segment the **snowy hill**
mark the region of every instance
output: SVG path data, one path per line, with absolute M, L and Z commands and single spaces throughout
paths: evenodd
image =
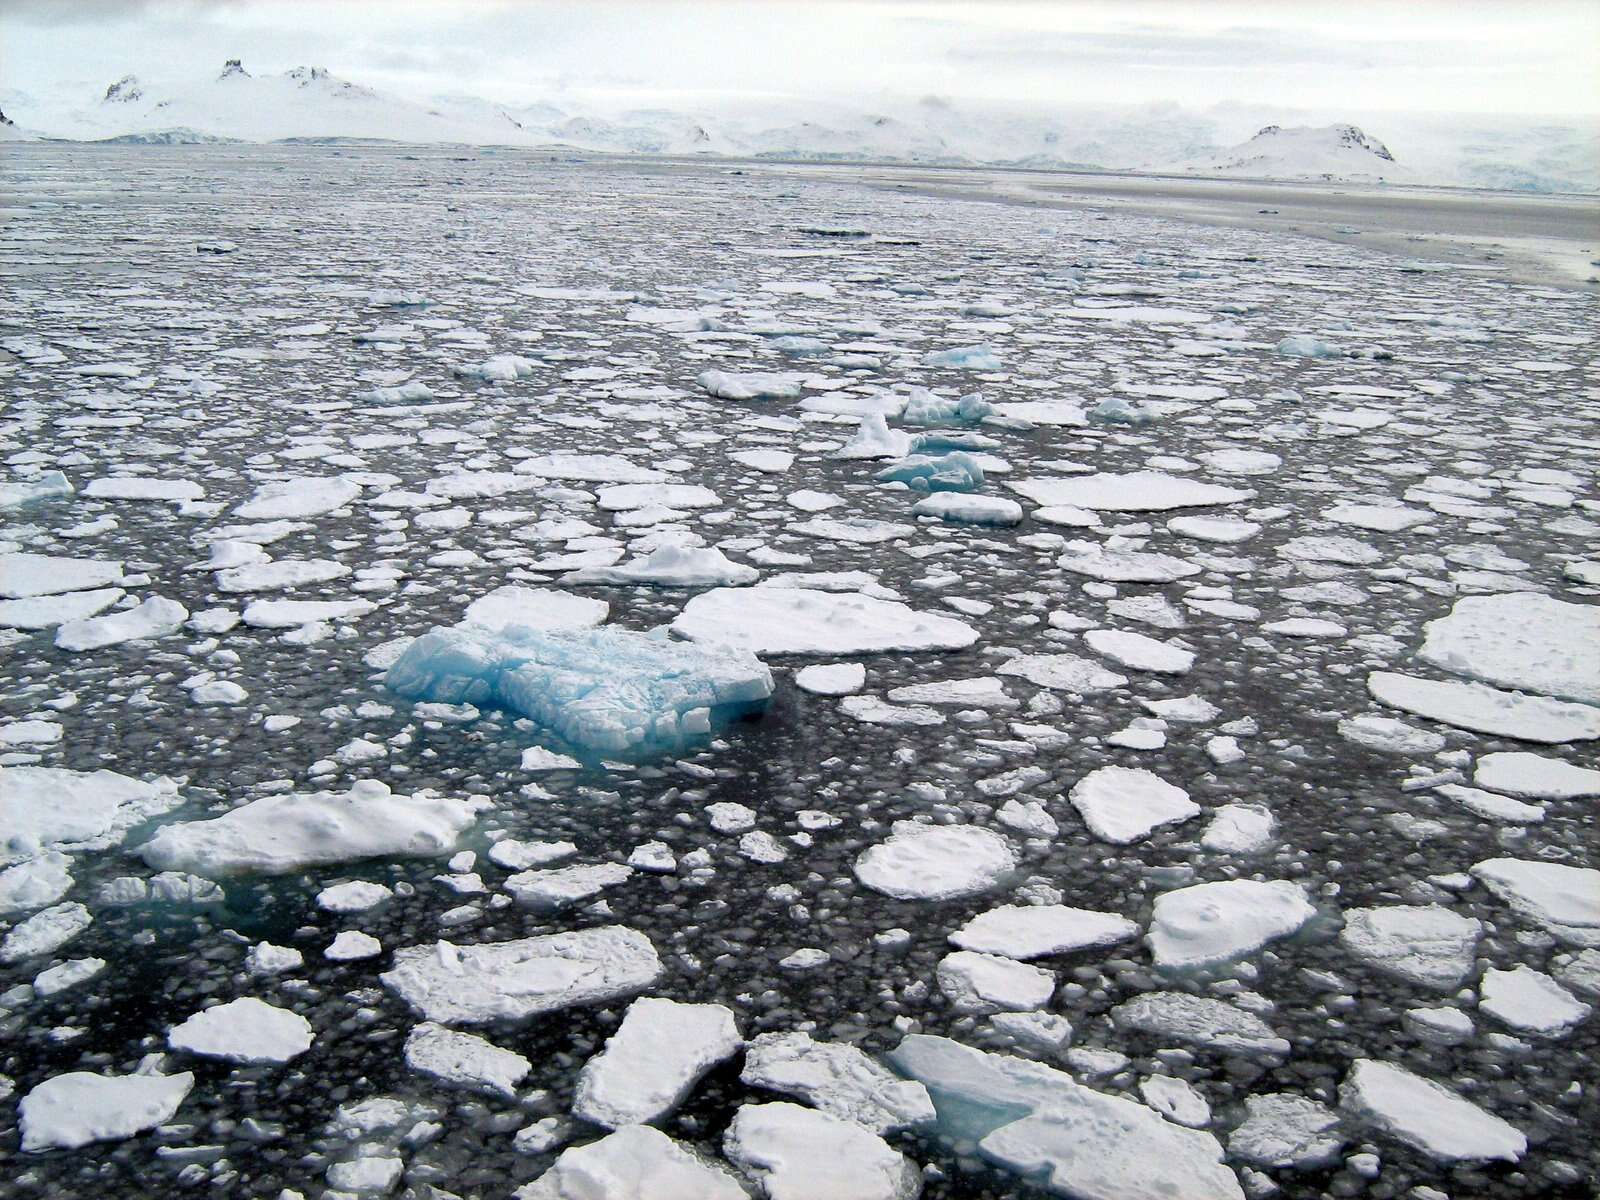
M 1415 182 L 1415 173 L 1398 163 L 1385 145 L 1353 125 L 1344 124 L 1321 127 L 1285 127 L 1269 124 L 1246 142 L 1219 153 L 1173 165 L 1173 169 L 1183 172 L 1280 179 L 1314 179 L 1356 181 Z
M 1593 123 L 1395 115 L 1382 118 L 1387 138 L 1405 149 L 1398 155 L 1354 125 L 1260 127 L 1283 113 L 1224 106 L 1199 112 L 1171 104 L 1079 106 L 1057 110 L 928 97 L 858 104 L 790 98 L 709 100 L 690 107 L 632 107 L 581 98 L 512 106 L 461 94 L 416 101 L 339 78 L 316 66 L 258 75 L 236 58 L 201 77 L 173 83 L 131 73 L 90 93 L 43 98 L 0 87 L 0 102 L 17 124 L 0 124 L 0 140 L 40 137 L 153 144 L 376 138 L 416 144 L 553 147 L 599 152 L 1077 169 L 1186 172 L 1265 178 L 1405 182 L 1537 190 L 1600 191 L 1600 157 Z

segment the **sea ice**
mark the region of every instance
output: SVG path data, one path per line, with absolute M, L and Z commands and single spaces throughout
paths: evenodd
M 757 581 L 760 572 L 748 565 L 734 562 L 714 547 L 695 547 L 666 541 L 648 554 L 617 565 L 584 568 L 564 576 L 564 582 L 576 584 L 627 584 L 693 588 L 747 585 Z
M 0 553 L 0 597 L 11 600 L 105 588 L 123 583 L 123 564 L 119 561 L 68 558 L 25 553 Z
M 1105 472 L 1073 477 L 1026 478 L 1007 482 L 1007 486 L 1042 506 L 1069 506 L 1092 510 L 1142 512 L 1226 504 L 1252 498 L 1256 493 L 1251 490 L 1226 487 L 1151 471 L 1121 474 Z
M 27 858 L 55 845 L 69 850 L 101 848 L 119 841 L 134 826 L 181 803 L 175 784 L 163 777 L 149 784 L 108 770 L 83 772 L 51 767 L 17 766 L 0 769 L 0 864 Z
M 188 610 L 181 603 L 162 597 L 151 597 L 131 609 L 62 623 L 57 629 L 55 645 L 70 651 L 87 651 L 138 640 L 160 637 L 177 631 L 189 617 Z
M 949 936 L 949 942 L 963 949 L 1023 960 L 1115 945 L 1138 935 L 1139 925 L 1119 915 L 1058 905 L 1005 905 L 978 914 Z
M 1563 939 L 1585 945 L 1600 946 L 1600 870 L 1550 862 L 1509 858 L 1479 861 L 1470 869 L 1473 875 L 1520 916 L 1546 928 Z
M 474 823 L 480 804 L 440 797 L 397 795 L 379 780 L 364 780 L 353 783 L 349 791 L 271 795 L 248 803 L 212 819 L 165 825 L 137 850 L 147 863 L 159 869 L 190 871 L 210 877 L 244 873 L 282 874 L 315 865 L 403 855 L 438 856 L 454 851 L 458 837 Z
M 1525 1136 L 1506 1122 L 1485 1111 L 1448 1088 L 1393 1065 L 1362 1058 L 1352 1065 L 1340 1089 L 1340 1106 L 1354 1116 L 1381 1129 L 1442 1163 L 1469 1162 L 1500 1159 L 1516 1162 L 1528 1149 Z
M 1069 794 L 1069 799 L 1096 837 L 1114 844 L 1127 845 L 1147 837 L 1161 826 L 1186 821 L 1200 814 L 1200 808 L 1190 800 L 1186 792 L 1145 769 L 1108 766 L 1099 768 L 1077 782 Z
M 1145 992 L 1117 1006 L 1110 1014 L 1118 1029 L 1131 1029 L 1152 1035 L 1163 1042 L 1173 1040 L 1225 1053 L 1280 1057 L 1289 1055 L 1290 1044 L 1254 1013 L 1220 1000 L 1178 992 Z
M 98 1141 L 122 1140 L 170 1121 L 192 1088 L 194 1081 L 193 1073 L 104 1075 L 87 1072 L 72 1072 L 48 1078 L 23 1097 L 18 1107 L 22 1150 L 28 1152 L 57 1148 L 73 1149 Z
M 1488 1013 L 1519 1033 L 1540 1038 L 1560 1038 L 1588 1017 L 1592 1009 L 1549 976 L 1522 964 L 1511 970 L 1489 969 L 1485 971 L 1479 985 L 1480 994 L 1479 1011 Z
M 243 997 L 198 1012 L 169 1031 L 167 1041 L 172 1048 L 207 1057 L 242 1063 L 278 1063 L 287 1062 L 310 1048 L 315 1037 L 310 1022 L 298 1014 L 252 997 Z
M 627 1126 L 594 1142 L 564 1150 L 552 1167 L 536 1180 L 514 1191 L 512 1200 L 750 1200 L 747 1192 L 725 1167 L 705 1160 L 651 1126 Z
M 607 1001 L 648 988 L 663 968 L 649 937 L 632 929 L 611 925 L 472 946 L 458 946 L 446 941 L 395 950 L 393 967 L 380 977 L 383 983 L 429 1020 L 445 1023 L 477 1024 L 500 1020 L 516 1020 L 577 1005 Z
M 932 1123 L 936 1115 L 927 1091 L 921 1084 L 899 1078 L 861 1050 L 846 1043 L 818 1042 L 805 1032 L 775 1032 L 757 1036 L 747 1047 L 741 1082 L 798 1097 L 818 1109 L 882 1134 Z
M 1485 755 L 1477 761 L 1473 781 L 1481 787 L 1519 797 L 1550 800 L 1600 796 L 1600 771 L 1528 752 L 1500 752 Z
M 1028 965 L 1007 957 L 959 949 L 947 955 L 937 964 L 936 977 L 940 989 L 956 1012 L 985 1014 L 1008 1010 L 1037 1010 L 1047 1004 L 1055 989 L 1055 976 L 1050 971 Z
M 854 593 L 833 593 L 813 589 L 763 586 L 751 589 L 718 588 L 692 597 L 673 624 L 672 631 L 697 642 L 726 644 L 761 654 L 852 654 L 933 649 L 963 649 L 978 640 L 978 632 L 962 620 L 918 612 L 902 603 Z
M 404 1048 L 405 1062 L 412 1070 L 448 1083 L 489 1093 L 511 1100 L 516 1098 L 516 1086 L 532 1069 L 532 1063 L 524 1056 L 497 1046 L 478 1036 L 453 1030 L 430 1021 L 416 1025 L 408 1036 Z
M 1007 839 L 992 830 L 970 825 L 935 826 L 912 821 L 896 821 L 889 838 L 861 853 L 854 867 L 857 878 L 869 888 L 898 899 L 941 900 L 978 894 L 991 888 L 1016 866 L 1015 853 Z
M 1536 593 L 1515 592 L 1484 596 L 1468 596 L 1458 600 L 1448 616 L 1429 622 L 1419 657 L 1433 665 L 1492 684 L 1600 706 L 1600 606 L 1570 603 Z
M 866 1128 L 818 1111 L 783 1101 L 741 1105 L 722 1140 L 726 1157 L 755 1181 L 766 1200 L 913 1200 L 921 1194 L 922 1174 L 914 1163 Z
M 1317 914 L 1301 885 L 1288 881 L 1260 881 L 1241 879 L 1198 884 L 1168 892 L 1156 898 L 1148 938 L 1157 967 L 1172 969 L 1200 968 L 1220 964 L 1249 955 L 1269 942 L 1293 934 Z
M 1390 905 L 1347 910 L 1340 941 L 1344 948 L 1369 965 L 1411 983 L 1443 991 L 1460 986 L 1472 969 L 1478 942 L 1484 930 L 1481 922 L 1437 905 L 1418 906 Z
M 611 753 L 674 744 L 708 730 L 712 713 L 727 715 L 762 704 L 774 689 L 770 671 L 748 650 L 719 646 L 690 646 L 628 630 L 611 628 L 547 633 L 514 625 L 497 631 L 466 625 L 435 628 L 412 643 L 385 675 L 386 686 L 408 699 L 450 703 L 492 704 L 525 715 L 583 749 Z
M 1476 682 L 1438 681 L 1382 671 L 1369 673 L 1367 685 L 1374 698 L 1391 707 L 1460 728 L 1532 742 L 1552 744 L 1600 738 L 1600 709 L 1592 705 L 1503 691 Z
M 1222 1162 L 1222 1147 L 1211 1134 L 1174 1124 L 1141 1103 L 1087 1089 L 1065 1073 L 1027 1060 L 979 1051 L 942 1037 L 910 1034 L 888 1056 L 895 1068 L 928 1086 L 939 1115 L 938 1133 L 956 1143 L 975 1141 L 982 1156 L 1058 1195 L 1083 1200 L 1242 1200 L 1244 1194 L 1234 1174 Z
M 633 1002 L 603 1051 L 588 1060 L 578 1078 L 572 1113 L 590 1122 L 611 1129 L 654 1122 L 675 1111 L 706 1072 L 736 1054 L 744 1044 L 731 1011 L 723 1005 L 682 1003 L 663 998 L 642 998 Z

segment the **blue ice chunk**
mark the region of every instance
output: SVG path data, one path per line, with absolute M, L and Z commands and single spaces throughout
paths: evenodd
M 1284 337 L 1275 347 L 1275 351 L 1279 356 L 1308 358 L 1335 358 L 1344 356 L 1344 352 L 1340 347 L 1310 335 L 1301 334 Z
M 919 426 L 959 425 L 975 425 L 994 412 L 993 408 L 980 393 L 972 393 L 953 400 L 937 396 L 923 389 L 916 389 L 900 417 L 904 424 Z
M 1095 424 L 1108 425 L 1120 424 L 1131 425 L 1143 425 L 1153 423 L 1157 418 L 1156 414 L 1142 405 L 1130 404 L 1125 398 L 1113 396 L 1102 401 L 1088 413 L 1089 420 Z
M 634 631 L 610 628 L 548 633 L 517 625 L 494 630 L 464 626 L 436 627 L 411 644 L 385 675 L 386 687 L 407 699 L 498 707 L 527 717 L 575 745 L 595 753 L 644 752 L 675 747 L 710 730 L 712 717 L 730 717 L 762 705 L 774 690 L 771 672 L 751 651 L 674 642 Z
M 48 471 L 28 480 L 0 482 L 0 510 L 9 509 L 42 500 L 72 495 L 74 487 L 61 471 Z
M 992 347 L 987 344 L 953 348 L 925 355 L 922 361 L 924 365 L 932 367 L 945 367 L 978 371 L 997 371 L 1003 369 L 1002 361 Z
M 925 492 L 957 491 L 966 493 L 982 486 L 985 477 L 981 466 L 975 457 L 959 450 L 936 457 L 912 455 L 878 472 L 874 478 L 881 482 L 903 482 L 914 491 Z

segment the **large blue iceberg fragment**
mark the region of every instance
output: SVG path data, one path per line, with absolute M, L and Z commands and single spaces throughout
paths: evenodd
M 911 455 L 877 473 L 874 478 L 881 482 L 903 482 L 913 490 L 921 492 L 970 491 L 982 486 L 985 477 L 979 461 L 971 455 L 960 451 L 955 451 L 939 456 Z
M 634 631 L 608 628 L 553 633 L 516 625 L 492 630 L 467 625 L 435 628 L 412 643 L 387 672 L 387 688 L 408 699 L 498 707 L 518 713 L 555 732 L 574 745 L 600 754 L 673 746 L 710 729 L 712 718 L 730 716 L 762 704 L 773 692 L 770 670 L 750 651 L 674 642 Z

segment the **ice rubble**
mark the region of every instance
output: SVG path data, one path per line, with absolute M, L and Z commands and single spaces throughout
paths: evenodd
M 680 1003 L 666 998 L 642 998 L 633 1002 L 603 1051 L 589 1059 L 580 1074 L 573 1103 L 573 1114 L 608 1129 L 654 1122 L 674 1111 L 706 1072 L 737 1053 L 744 1044 L 731 1011 L 723 1005 Z
M 708 731 L 713 715 L 727 716 L 762 704 L 774 689 L 770 672 L 750 651 L 728 647 L 686 645 L 627 630 L 612 628 L 547 632 L 515 625 L 495 630 L 463 625 L 435 628 L 412 643 L 385 674 L 386 687 L 407 699 L 455 704 L 494 705 L 522 714 L 587 751 L 613 753 L 675 743 Z
M 663 967 L 648 936 L 623 926 L 612 925 L 479 945 L 461 946 L 445 941 L 395 950 L 392 968 L 380 977 L 383 983 L 429 1020 L 442 1023 L 477 1024 L 501 1020 L 518 1020 L 572 1006 L 601 1002 L 636 993 L 656 981 Z
M 363 780 L 353 783 L 347 793 L 317 792 L 265 796 L 211 819 L 165 825 L 137 849 L 146 862 L 159 869 L 190 871 L 207 877 L 247 873 L 281 874 L 310 866 L 382 856 L 441 856 L 454 851 L 459 836 L 474 823 L 482 802 L 418 795 L 396 795 L 381 781 Z
M 805 588 L 763 586 L 750 589 L 717 588 L 692 597 L 672 625 L 672 632 L 698 642 L 723 644 L 762 654 L 811 654 L 826 655 L 964 648 L 979 640 L 977 631 L 959 619 L 918 612 L 902 603 L 855 593 L 835 593 Z
M 939 1036 L 909 1034 L 888 1057 L 897 1070 L 928 1087 L 938 1112 L 937 1133 L 953 1142 L 975 1141 L 980 1155 L 1040 1185 L 1053 1194 L 1084 1200 L 1240 1200 L 1245 1196 L 1233 1172 L 1222 1164 L 1223 1150 L 1212 1134 L 1175 1125 L 1141 1103 L 1091 1090 L 1061 1071 L 1029 1061 L 980 1051 Z
M 108 1075 L 85 1072 L 72 1072 L 51 1077 L 31 1090 L 19 1103 L 22 1151 L 29 1152 L 58 1148 L 74 1149 L 97 1141 L 120 1140 L 170 1121 L 194 1085 L 193 1073 Z

